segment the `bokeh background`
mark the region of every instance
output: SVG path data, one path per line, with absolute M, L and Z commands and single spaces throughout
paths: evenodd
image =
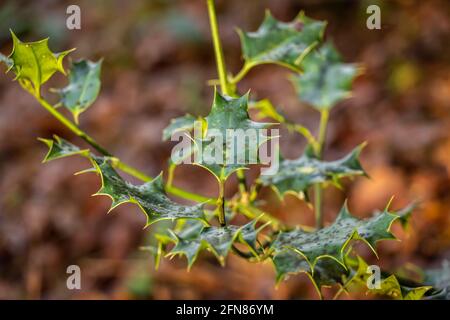
M 218 15 L 229 71 L 238 72 L 242 62 L 236 27 L 254 31 L 262 20 L 266 7 L 279 19 L 289 21 L 302 9 L 311 17 L 329 21 L 326 37 L 335 43 L 346 61 L 363 63 L 366 73 L 355 81 L 353 97 L 333 108 L 325 158 L 334 159 L 345 154 L 361 141 L 369 141 L 361 159 L 372 179 L 359 178 L 347 183 L 344 190 L 328 189 L 326 193 L 326 222 L 332 221 L 346 197 L 355 216 L 367 217 L 376 209 L 382 209 L 394 194 L 393 208 L 399 208 L 414 200 L 422 201 L 407 232 L 394 228 L 401 241 L 381 244 L 380 261 L 361 248 L 361 255 L 393 272 L 403 265 L 425 268 L 439 265 L 450 253 L 450 3 L 445 0 L 352 1 L 348 0 L 217 0 Z M 209 254 L 203 254 L 190 273 L 185 271 L 185 259 L 163 260 L 159 270 L 155 272 L 151 255 L 138 249 L 151 241 L 151 229 L 143 230 L 144 217 L 133 205 L 123 205 L 108 215 L 109 199 L 90 196 L 100 187 L 96 175 L 72 176 L 74 172 L 88 167 L 86 160 L 75 158 L 40 164 L 47 149 L 35 138 L 56 135 L 83 144 L 48 114 L 6 74 L 0 77 L 0 298 L 54 299 L 85 298 L 116 299 L 224 299 L 316 299 L 317 295 L 304 274 L 292 277 L 275 289 L 274 270 L 270 263 L 255 265 L 231 256 L 223 269 Z M 84 57 L 94 60 L 104 57 L 102 93 L 94 106 L 81 116 L 81 126 L 119 157 L 151 175 L 156 175 L 166 167 L 172 144 L 161 141 L 161 131 L 172 118 L 187 113 L 206 115 L 211 104 L 213 89 L 207 81 L 216 77 L 205 0 L 20 1 L 0 1 L 0 49 L 5 55 L 11 51 L 10 27 L 24 40 L 35 40 L 50 36 L 50 47 L 54 52 L 76 47 L 73 59 Z M 250 89 L 253 98 L 268 98 L 291 118 L 316 131 L 319 115 L 298 101 L 284 69 L 274 66 L 262 66 L 252 71 L 239 87 L 242 93 Z M 270 205 L 265 208 L 287 223 L 313 224 L 313 213 L 299 199 L 288 196 L 282 204 L 267 190 L 262 193 Z M 176 184 L 209 196 L 216 196 L 215 180 L 200 168 L 182 167 L 177 170 Z M 289 158 L 301 155 L 304 144 L 303 138 L 283 131 L 282 150 Z M 71 31 L 65 28 L 66 7 L 77 3 L 82 9 L 82 29 Z M 72 264 L 80 265 L 82 272 L 82 290 L 69 291 L 66 287 L 66 267 Z M 381 6 L 382 30 L 366 29 L 366 9 L 371 3 Z M 63 87 L 65 78 L 58 76 L 46 87 Z M 227 191 L 230 196 L 236 188 L 232 180 Z

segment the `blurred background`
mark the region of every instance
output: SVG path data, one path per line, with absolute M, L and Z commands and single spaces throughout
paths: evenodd
M 371 179 L 359 178 L 347 183 L 344 190 L 326 189 L 326 222 L 332 222 L 344 200 L 348 198 L 350 210 L 359 217 L 369 217 L 375 209 L 383 209 L 392 195 L 394 210 L 417 199 L 422 202 L 407 233 L 393 226 L 400 242 L 380 243 L 380 261 L 362 248 L 361 255 L 393 272 L 406 263 L 424 268 L 438 266 L 450 253 L 450 3 L 445 0 L 350 1 L 328 0 L 217 0 L 218 17 L 229 71 L 236 73 L 242 64 L 239 40 L 235 26 L 254 31 L 262 21 L 266 7 L 279 19 L 289 22 L 301 9 L 313 18 L 329 21 L 326 37 L 334 42 L 346 61 L 363 63 L 366 73 L 354 82 L 353 97 L 333 108 L 325 153 L 326 160 L 341 157 L 362 141 L 369 141 L 361 159 Z M 54 134 L 84 145 L 40 107 L 9 75 L 0 76 L 0 299 L 58 299 L 97 298 L 112 299 L 316 299 L 317 295 L 305 275 L 297 275 L 275 288 L 274 270 L 270 262 L 255 265 L 231 256 L 223 269 L 210 254 L 203 254 L 191 272 L 187 272 L 185 259 L 163 260 L 157 272 L 150 254 L 139 250 L 140 246 L 151 243 L 151 229 L 143 230 L 144 217 L 134 205 L 124 205 L 107 215 L 109 200 L 105 197 L 89 197 L 99 189 L 99 179 L 94 175 L 72 176 L 89 165 L 84 159 L 73 158 L 40 164 L 47 150 L 36 138 Z M 172 145 L 161 141 L 161 131 L 172 118 L 187 113 L 207 115 L 214 89 L 206 83 L 216 75 L 205 0 L 59 1 L 4 1 L 0 3 L 0 50 L 4 55 L 11 51 L 10 27 L 23 40 L 31 41 L 50 36 L 50 48 L 55 52 L 77 47 L 71 58 L 104 59 L 101 94 L 96 103 L 80 117 L 81 127 L 120 158 L 153 176 L 166 168 Z M 277 66 L 262 66 L 253 70 L 239 86 L 241 93 L 251 88 L 251 98 L 268 98 L 288 116 L 316 132 L 319 114 L 299 102 L 287 77 L 289 72 Z M 298 199 L 288 196 L 280 203 L 270 190 L 263 190 L 263 196 L 270 204 L 266 209 L 287 223 L 313 224 L 313 212 Z M 200 168 L 190 166 L 177 168 L 175 184 L 208 196 L 218 195 L 215 180 Z M 296 157 L 303 152 L 304 138 L 282 131 L 282 151 L 288 157 Z M 80 265 L 82 274 L 82 290 L 66 289 L 66 267 L 73 264 Z M 81 7 L 82 30 L 66 29 L 66 7 L 76 3 Z M 368 30 L 366 9 L 371 3 L 381 6 L 382 30 Z M 67 81 L 58 75 L 46 87 L 63 87 Z M 237 189 L 233 179 L 226 188 L 229 196 Z M 48 94 L 49 100 L 56 101 L 56 96 Z

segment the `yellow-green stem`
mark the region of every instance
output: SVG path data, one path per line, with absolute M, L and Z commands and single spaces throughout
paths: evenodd
M 233 77 L 230 77 L 232 78 L 228 81 L 232 84 L 236 84 L 241 81 L 250 70 L 253 66 L 252 64 L 245 63 L 241 70 Z
M 219 196 L 217 202 L 217 211 L 219 223 L 221 227 L 225 227 L 226 225 L 225 212 L 225 204 L 224 187 L 225 181 L 221 179 L 219 182 Z
M 59 121 L 71 131 L 85 141 L 101 154 L 112 158 L 115 167 L 120 170 L 144 182 L 151 181 L 153 178 L 130 166 L 120 160 L 121 159 L 116 158 L 104 148 L 97 143 L 94 139 L 83 131 L 74 123 L 57 110 L 43 98 L 35 95 L 35 97 L 42 107 L 43 107 Z M 184 199 L 200 202 L 208 202 L 213 199 L 208 198 L 171 186 L 165 190 L 173 195 L 174 195 Z
M 138 179 L 144 182 L 147 182 L 152 180 L 153 178 L 130 166 L 122 162 L 118 159 L 114 157 L 113 164 L 114 162 L 114 167 Z
M 183 190 L 173 186 L 174 173 L 176 168 L 176 166 L 174 163 L 170 163 L 168 170 L 167 182 L 166 183 L 165 188 L 166 192 L 170 193 L 181 198 L 192 200 L 198 202 L 202 202 L 202 203 L 215 201 L 215 199 L 209 198 L 193 193 Z
M 35 96 L 39 103 L 50 113 L 59 121 L 74 133 L 85 141 L 89 144 L 96 150 L 100 153 L 105 156 L 112 156 L 106 149 L 102 147 L 91 137 L 84 132 L 75 124 L 58 111 L 44 99 L 38 96 Z
M 176 164 L 171 162 L 170 163 L 168 167 L 168 172 L 167 176 L 166 187 L 171 187 L 173 185 L 174 175 L 176 167 Z
M 215 199 L 209 198 L 193 193 L 187 191 L 173 186 L 168 186 L 165 190 L 169 193 L 180 198 L 197 202 L 205 203 L 209 203 L 215 201 Z
M 329 111 L 324 109 L 321 113 L 319 132 L 317 142 L 317 146 L 316 155 L 318 159 L 322 159 L 322 156 L 325 142 L 327 127 L 329 116 Z M 316 184 L 314 187 L 314 204 L 315 212 L 316 228 L 319 229 L 323 228 L 323 211 L 322 202 L 323 192 L 323 188 L 321 184 Z
M 237 204 L 237 209 L 250 219 L 255 219 L 260 216 L 259 221 L 264 223 L 269 222 L 271 223 L 273 228 L 276 229 L 284 228 L 285 227 L 283 223 L 275 217 L 251 205 L 247 205 Z
M 230 87 L 227 76 L 227 73 L 222 46 L 219 33 L 217 18 L 216 13 L 214 0 L 207 0 L 208 12 L 210 20 L 210 24 L 213 43 L 215 54 L 217 68 L 220 84 L 221 89 L 223 94 L 230 95 L 235 94 Z M 243 170 L 238 170 L 236 173 L 238 178 L 239 188 L 241 194 L 245 199 L 247 196 L 246 179 L 245 174 Z M 217 205 L 224 205 L 224 199 L 221 199 Z M 219 199 L 221 198 L 219 195 Z
M 288 129 L 290 129 L 297 132 L 302 135 L 306 138 L 309 144 L 311 144 L 314 149 L 318 148 L 317 147 L 317 142 L 315 138 L 307 128 L 301 125 L 293 123 L 285 122 Z
M 222 46 L 219 34 L 217 18 L 215 9 L 215 5 L 214 0 L 207 0 L 208 10 L 210 21 L 210 25 L 215 54 L 216 62 L 221 89 L 224 94 L 229 95 L 231 94 L 227 78 L 227 73 L 224 58 Z

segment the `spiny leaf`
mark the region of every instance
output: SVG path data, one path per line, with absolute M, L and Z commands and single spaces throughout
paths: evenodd
M 176 118 L 172 119 L 170 123 L 163 131 L 163 141 L 169 140 L 171 137 L 175 132 L 186 131 L 191 131 L 194 127 L 195 121 L 197 121 L 197 118 L 189 114 Z
M 78 123 L 79 115 L 92 105 L 95 101 L 100 91 L 101 84 L 100 77 L 102 61 L 94 62 L 87 60 L 81 60 L 72 64 L 69 75 L 69 83 L 66 87 L 59 90 L 55 90 L 60 96 L 62 105 L 72 113 L 76 123 Z
M 254 220 L 242 226 L 230 225 L 223 227 L 217 227 L 213 226 L 207 227 L 203 226 L 201 230 L 199 230 L 198 225 L 190 224 L 191 227 L 188 232 L 184 231 L 174 235 L 176 243 L 174 247 L 168 254 L 168 256 L 172 257 L 176 255 L 185 255 L 188 261 L 188 269 L 190 269 L 196 260 L 198 255 L 201 250 L 206 249 L 212 252 L 217 258 L 221 265 L 225 265 L 225 259 L 229 252 L 234 242 L 239 241 L 246 244 L 251 248 L 255 248 L 257 234 L 261 229 L 255 230 L 256 221 Z
M 239 234 L 241 242 L 245 243 L 250 249 L 255 256 L 257 256 L 258 249 L 257 246 L 257 240 L 259 232 L 265 227 L 268 225 L 266 224 L 259 228 L 256 228 L 257 223 L 259 219 L 260 218 L 256 218 L 248 223 L 242 227 Z
M 403 300 L 421 300 L 427 292 L 429 292 L 432 287 L 430 286 L 419 286 L 421 287 L 411 288 L 406 288 L 402 287 L 403 292 Z
M 294 230 L 280 233 L 272 245 L 274 252 L 274 260 L 280 254 L 290 250 L 304 258 L 310 267 L 311 273 L 314 274 L 315 266 L 320 259 L 331 259 L 342 265 L 345 269 L 344 252 L 351 240 L 361 240 L 367 244 L 375 253 L 375 245 L 377 241 L 385 239 L 396 239 L 389 230 L 392 223 L 398 216 L 390 213 L 386 210 L 382 213 L 365 220 L 358 219 L 352 216 L 348 210 L 346 205 L 344 205 L 334 223 L 329 226 L 314 232 L 307 232 L 301 229 Z M 277 274 L 282 275 L 280 270 Z
M 310 103 L 313 108 L 320 110 L 326 110 L 330 109 L 338 102 L 349 97 L 353 80 L 358 75 L 358 67 L 354 64 L 342 63 L 339 55 L 333 45 L 329 43 L 323 46 L 318 50 L 311 53 L 303 60 L 301 66 L 304 71 L 301 75 L 293 76 L 293 82 L 299 96 L 300 100 Z
M 177 237 L 177 241 L 175 247 L 171 250 L 170 255 L 171 257 L 175 254 L 182 254 L 186 256 L 188 260 L 188 267 L 190 268 L 195 261 L 201 249 L 209 249 L 216 257 L 223 266 L 227 255 L 238 235 L 239 226 L 230 226 L 224 227 L 205 227 L 199 234 L 192 238 L 184 238 Z
M 299 70 L 301 61 L 304 57 L 317 43 L 323 36 L 326 22 L 319 21 L 306 17 L 302 11 L 293 21 L 287 23 L 279 21 L 272 16 L 269 11 L 266 11 L 266 15 L 263 22 L 256 32 L 245 32 L 238 30 L 241 41 L 243 55 L 247 69 L 260 64 L 272 63 L 279 64 L 291 68 L 295 70 Z
M 272 246 L 274 252 L 272 257 L 277 274 L 277 282 L 281 281 L 291 274 L 304 273 L 311 279 L 319 294 L 321 286 L 329 286 L 335 284 L 346 285 L 346 278 L 355 278 L 354 274 L 359 266 L 357 260 L 349 258 L 348 254 L 349 250 L 345 250 L 352 239 L 364 240 L 374 251 L 375 244 L 378 240 L 395 238 L 389 231 L 391 223 L 400 216 L 386 212 L 379 212 L 369 220 L 359 220 L 351 216 L 345 205 L 338 218 L 333 225 L 315 232 L 308 233 L 299 229 L 284 233 L 289 235 L 285 236 L 281 233 Z M 402 287 L 404 294 L 409 298 L 414 298 L 426 291 L 426 287 L 414 288 Z M 364 273 L 363 275 L 366 282 L 369 275 Z M 283 239 L 284 245 L 280 245 L 279 239 Z M 340 235 L 340 233 L 348 235 L 347 237 Z M 407 210 L 399 210 L 400 213 Z
M 350 154 L 339 160 L 327 162 L 327 161 L 318 160 L 314 155 L 311 147 L 307 147 L 304 154 L 296 160 L 290 160 L 280 159 L 279 170 L 276 175 L 271 175 L 261 176 L 261 181 L 263 185 L 272 187 L 281 199 L 286 193 L 290 193 L 300 196 L 300 198 L 305 198 L 307 189 L 315 184 L 327 182 L 331 182 L 338 186 L 341 178 L 362 175 L 366 175 L 359 161 L 359 155 L 365 144 L 361 144 L 353 150 Z
M 304 136 L 307 140 L 309 144 L 315 148 L 317 148 L 317 142 L 315 138 L 312 134 L 309 129 L 302 125 L 294 122 L 286 118 L 286 116 L 281 112 L 277 110 L 270 100 L 264 99 L 258 101 L 250 103 L 250 107 L 258 112 L 255 115 L 256 119 L 270 118 L 284 125 L 291 132 L 297 132 Z
M 204 229 L 205 225 L 205 224 L 199 221 L 195 220 L 178 220 L 175 228 L 174 231 L 176 235 L 184 239 L 189 239 L 197 237 L 202 231 Z M 171 238 L 171 242 L 173 242 L 173 238 Z M 168 229 L 169 233 L 170 235 L 170 229 Z
M 412 214 L 417 207 L 418 204 L 416 203 L 411 203 L 411 204 L 400 210 L 395 212 L 399 217 L 399 220 L 403 228 L 405 229 L 408 227 Z
M 412 214 L 417 207 L 419 205 L 418 204 L 414 202 L 410 204 L 399 210 L 393 212 L 394 214 L 398 216 L 398 220 L 401 224 L 402 228 L 406 231 L 409 226 L 410 220 L 412 216 Z M 374 212 L 376 213 L 374 214 L 378 214 L 382 212 L 378 210 Z
M 167 228 L 158 230 L 154 235 L 157 240 L 158 244 L 158 248 L 163 247 L 165 252 L 166 245 L 176 242 L 177 237 L 183 239 L 193 239 L 198 237 L 204 228 L 206 224 L 202 221 L 189 219 L 179 219 L 175 222 L 175 226 L 172 228 Z M 225 213 L 226 217 L 226 221 L 231 221 L 236 213 L 227 208 Z M 216 217 L 213 211 L 205 211 L 206 220 L 209 222 Z M 251 236 L 253 234 L 249 231 L 247 237 Z M 249 244 L 253 244 L 253 242 L 248 242 Z M 257 219 L 255 219 L 255 224 Z M 155 251 L 155 248 L 152 249 Z M 159 250 L 160 252 L 163 250 Z
M 131 184 L 122 179 L 113 168 L 108 160 L 109 159 L 97 158 L 93 158 L 95 166 L 100 174 L 102 179 L 102 188 L 95 194 L 109 196 L 113 201 L 111 210 L 122 203 L 129 202 L 137 204 L 147 216 L 147 221 L 146 226 L 162 220 L 189 219 L 195 219 L 204 220 L 203 204 L 191 206 L 180 205 L 170 200 L 165 193 L 161 174 L 151 181 L 141 185 L 137 186 Z
M 66 55 L 75 49 L 73 49 L 58 53 L 51 52 L 48 46 L 48 38 L 39 41 L 26 43 L 19 40 L 15 34 L 11 30 L 11 34 L 13 39 L 13 50 L 9 57 L 12 62 L 11 68 L 16 75 L 16 79 L 21 83 L 23 87 L 35 95 L 40 97 L 40 89 L 41 85 L 48 81 L 55 72 L 58 71 L 64 74 L 63 60 Z
M 273 119 L 279 123 L 283 123 L 287 122 L 285 116 L 280 113 L 275 107 L 270 100 L 266 99 L 262 99 L 262 100 L 252 102 L 249 107 L 253 109 L 257 110 L 257 112 L 255 116 L 257 119 L 269 118 Z
M 195 160 L 194 163 L 199 166 L 204 168 L 210 172 L 218 181 L 224 181 L 233 173 L 238 170 L 243 169 L 247 169 L 247 167 L 244 163 L 240 164 L 233 162 L 226 162 L 226 151 L 224 146 L 221 153 L 220 150 L 218 156 L 215 151 L 211 152 L 205 150 L 218 150 L 219 144 L 212 140 L 201 139 L 195 140 L 194 149 L 195 154 L 200 155 L 201 153 L 201 160 Z
M 329 286 L 342 283 L 342 278 L 348 274 L 348 271 L 342 265 L 331 259 L 322 259 L 317 262 L 314 268 L 314 272 L 312 272 L 310 266 L 304 257 L 289 249 L 283 251 L 276 254 L 273 259 L 276 272 L 276 282 L 278 283 L 286 279 L 291 275 L 302 273 L 306 274 L 313 284 L 320 297 L 321 295 L 321 288 L 324 286 Z
M 314 268 L 314 272 L 312 273 L 306 260 L 301 256 L 292 251 L 286 250 L 275 257 L 274 262 L 277 272 L 277 281 L 283 280 L 290 274 L 305 273 L 310 279 L 321 297 L 321 288 L 337 284 L 341 286 L 341 290 L 346 291 L 350 286 L 355 285 L 367 289 L 367 292 L 382 296 L 388 296 L 393 299 L 416 300 L 421 299 L 426 292 L 430 290 L 431 286 L 420 286 L 411 288 L 400 285 L 394 274 L 381 279 L 379 288 L 370 289 L 367 285 L 371 273 L 368 272 L 368 266 L 362 258 L 358 256 L 356 260 L 345 255 L 346 268 L 332 259 L 323 259 L 318 261 Z
M 191 152 L 195 154 L 195 158 L 194 163 L 208 170 L 220 181 L 224 181 L 234 172 L 239 169 L 246 169 L 248 164 L 257 163 L 258 159 L 258 149 L 261 144 L 267 141 L 269 137 L 262 134 L 261 130 L 269 127 L 272 123 L 264 123 L 252 121 L 249 116 L 248 111 L 248 93 L 238 98 L 234 98 L 222 95 L 216 90 L 213 104 L 210 113 L 205 119 L 205 124 L 201 138 L 193 137 L 194 144 Z
M 207 125 L 206 137 L 211 129 L 219 130 L 224 137 L 228 130 L 232 129 L 237 130 L 237 129 L 246 130 L 251 129 L 255 130 L 267 128 L 273 124 L 269 123 L 263 123 L 252 121 L 249 116 L 248 111 L 248 103 L 249 93 L 237 98 L 234 98 L 222 95 L 216 90 L 212 107 L 209 115 L 205 118 Z
M 41 139 L 50 149 L 45 159 L 47 161 L 77 154 L 81 155 L 89 159 L 93 165 L 96 172 L 100 175 L 102 184 L 100 190 L 94 195 L 106 195 L 112 199 L 110 211 L 121 204 L 130 202 L 137 204 L 147 217 L 147 221 L 146 226 L 162 220 L 189 219 L 194 219 L 206 222 L 204 217 L 203 204 L 192 206 L 187 206 L 178 204 L 169 199 L 165 192 L 162 178 L 162 174 L 147 183 L 140 185 L 134 185 L 124 180 L 115 170 L 112 165 L 113 159 L 105 157 L 99 157 L 91 154 L 86 150 L 82 150 L 70 143 L 56 136 L 54 141 Z M 91 170 L 81 172 L 93 172 Z
M 168 231 L 172 227 L 174 223 L 171 221 L 164 221 L 159 223 L 152 226 L 151 230 L 149 230 L 149 234 L 152 236 L 145 240 L 146 244 L 144 246 L 140 246 L 139 249 L 140 250 L 149 252 L 153 257 L 155 270 L 158 270 L 160 263 L 161 259 L 165 254 L 166 244 L 172 243 L 171 236 Z M 202 224 L 200 221 L 187 219 L 182 221 L 193 221 Z M 180 219 L 176 221 L 181 221 Z

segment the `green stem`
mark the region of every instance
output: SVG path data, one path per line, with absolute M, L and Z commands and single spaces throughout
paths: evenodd
M 323 153 L 324 145 L 326 137 L 327 128 L 329 117 L 329 111 L 324 109 L 321 113 L 320 123 L 318 141 L 318 149 L 317 154 L 321 159 Z
M 97 143 L 93 138 L 80 129 L 77 125 L 67 118 L 44 99 L 38 96 L 34 95 L 37 100 L 41 105 L 43 107 L 68 129 L 81 138 L 87 143 L 104 156 L 111 157 L 116 168 L 144 182 L 151 181 L 153 178 L 147 175 L 135 168 L 128 165 L 115 157 L 104 148 Z M 208 198 L 171 186 L 165 190 L 173 195 L 177 196 L 184 199 L 200 202 L 208 202 L 213 199 Z
M 257 109 L 259 112 L 268 117 L 287 127 L 289 131 L 297 132 L 305 137 L 310 145 L 316 150 L 317 146 L 317 143 L 315 138 L 308 128 L 302 125 L 293 122 L 277 112 L 270 101 L 268 99 L 264 99 L 250 104 L 249 108 Z
M 181 198 L 192 200 L 198 202 L 214 202 L 215 200 L 216 199 L 209 198 L 193 193 L 183 190 L 173 186 L 174 173 L 176 168 L 176 166 L 174 163 L 170 163 L 169 167 L 168 168 L 168 172 L 167 181 L 165 186 L 165 190 L 173 195 L 177 196 Z
M 172 187 L 173 183 L 175 170 L 176 168 L 176 164 L 171 162 L 170 163 L 168 167 L 168 172 L 166 184 L 166 187 Z
M 45 100 L 38 96 L 35 97 L 41 105 L 59 121 L 64 125 L 70 130 L 89 144 L 96 150 L 100 153 L 105 156 L 111 157 L 112 155 L 102 147 L 91 137 L 84 132 L 79 128 L 73 122 L 68 119 Z
M 117 158 L 113 158 L 114 167 L 138 179 L 144 182 L 147 182 L 153 180 L 153 178 L 130 166 L 122 162 Z
M 209 198 L 193 193 L 187 191 L 173 186 L 170 186 L 165 188 L 166 191 L 171 194 L 180 198 L 197 202 L 206 203 L 212 202 L 216 200 L 215 199 Z
M 242 80 L 250 70 L 253 66 L 253 65 L 246 63 L 245 63 L 240 71 L 233 77 L 232 76 L 228 83 L 235 84 L 236 84 Z
M 319 132 L 317 142 L 317 146 L 316 155 L 318 159 L 322 159 L 322 157 L 325 141 L 329 116 L 329 111 L 324 109 L 321 113 Z M 323 209 L 322 204 L 323 190 L 323 186 L 320 184 L 316 184 L 314 187 L 315 216 L 316 224 L 316 228 L 319 229 L 323 228 Z
M 286 122 L 286 124 L 287 128 L 297 132 L 302 135 L 307 139 L 308 143 L 312 145 L 313 148 L 317 148 L 317 142 L 315 138 L 307 128 L 301 125 L 293 123 Z
M 238 181 L 239 191 L 241 194 L 242 198 L 244 202 L 248 202 L 247 186 L 245 172 L 244 174 L 244 170 L 240 169 L 236 171 L 236 173 Z
M 323 192 L 322 187 L 319 183 L 314 186 L 314 204 L 315 214 L 316 228 L 319 229 L 323 228 L 323 217 L 322 202 L 322 198 Z
M 220 84 L 223 93 L 227 95 L 231 94 L 227 78 L 227 74 L 223 51 L 219 33 L 215 7 L 214 0 L 207 0 L 208 10 L 210 20 L 210 24 L 214 49 Z
M 269 222 L 270 222 L 273 228 L 276 229 L 283 229 L 285 228 L 284 224 L 280 220 L 273 216 L 257 208 L 250 205 L 243 205 L 238 203 L 237 205 L 237 209 L 250 219 L 254 219 L 260 216 L 259 221 L 264 223 Z
M 216 13 L 214 0 L 207 0 L 208 12 L 210 20 L 210 24 L 213 43 L 216 61 L 217 68 L 220 84 L 221 89 L 223 94 L 230 95 L 234 93 L 229 84 L 227 76 L 227 72 L 224 57 L 221 40 L 220 38 Z M 248 198 L 247 197 L 247 193 L 246 180 L 245 174 L 243 170 L 237 170 L 236 174 L 238 179 L 240 192 L 244 199 Z M 222 200 L 222 205 L 224 202 Z
M 225 206 L 224 187 L 225 181 L 221 179 L 220 178 L 219 185 L 219 196 L 217 200 L 217 209 L 219 223 L 221 227 L 225 227 L 226 225 L 225 212 Z
M 239 249 L 234 245 L 233 244 L 231 248 L 234 253 L 242 258 L 249 260 L 255 258 L 255 254 L 251 252 L 244 252 Z

